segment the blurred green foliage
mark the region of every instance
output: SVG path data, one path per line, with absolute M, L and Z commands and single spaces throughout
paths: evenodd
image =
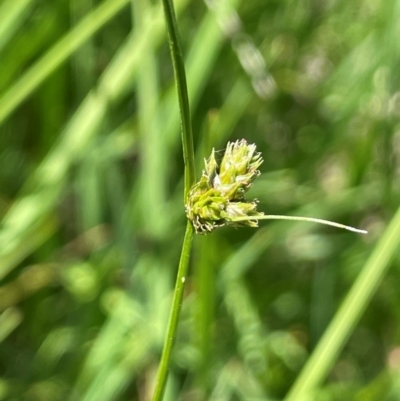
M 71 401 L 149 400 L 162 346 L 185 223 L 183 204 L 183 169 L 178 109 L 160 3 L 148 0 L 58 0 L 1 0 L 0 5 L 0 273 L 0 400 Z M 265 161 L 249 195 L 259 198 L 259 209 L 269 214 L 305 215 L 333 220 L 370 230 L 366 237 L 323 226 L 290 222 L 261 222 L 261 229 L 222 229 L 209 236 L 196 238 L 165 400 L 279 400 L 284 398 L 361 271 L 397 208 L 400 197 L 400 75 L 400 3 L 396 1 L 261 1 L 217 0 L 202 2 L 175 0 L 186 57 L 199 173 L 212 147 L 222 151 L 227 141 L 244 138 L 261 150 Z M 368 304 L 324 382 L 313 394 L 314 400 L 400 400 L 400 296 L 397 288 L 400 258 L 394 251 L 395 238 L 386 258 L 394 257 L 376 292 Z

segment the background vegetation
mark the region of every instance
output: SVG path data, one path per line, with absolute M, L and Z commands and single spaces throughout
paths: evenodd
M 259 209 L 269 214 L 305 215 L 326 218 L 370 230 L 365 236 L 313 224 L 289 222 L 261 222 L 261 229 L 222 229 L 209 236 L 196 238 L 165 400 L 283 400 L 294 383 L 307 383 L 300 372 L 360 273 L 375 271 L 367 286 L 361 286 L 346 311 L 355 311 L 349 322 L 339 318 L 337 327 L 349 328 L 336 349 L 328 342 L 323 349 L 332 352 L 332 363 L 314 364 L 314 370 L 327 370 L 314 382 L 309 400 L 400 400 L 400 295 L 398 284 L 400 259 L 397 251 L 398 225 L 393 219 L 392 231 L 385 229 L 397 211 L 400 188 L 400 74 L 400 3 L 396 1 L 299 1 L 175 0 L 185 52 L 199 174 L 212 147 L 223 151 L 227 141 L 244 138 L 256 144 L 266 160 L 250 194 L 260 200 Z M 149 400 L 162 346 L 185 223 L 183 204 L 183 166 L 177 100 L 160 2 L 145 0 L 2 0 L 0 4 L 0 269 L 0 400 L 69 401 Z M 292 392 L 290 400 L 301 400 L 300 393 Z

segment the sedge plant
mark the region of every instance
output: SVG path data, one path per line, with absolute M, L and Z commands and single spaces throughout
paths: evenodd
M 295 216 L 267 215 L 257 210 L 257 200 L 246 201 L 245 195 L 252 185 L 253 181 L 260 175 L 259 168 L 263 161 L 261 153 L 256 151 L 256 144 L 250 144 L 244 139 L 233 142 L 228 142 L 224 156 L 219 164 L 216 159 L 214 149 L 205 164 L 200 180 L 196 183 L 193 140 L 186 76 L 182 52 L 174 8 L 172 0 L 163 0 L 163 5 L 178 96 L 181 121 L 184 164 L 184 200 L 187 222 L 178 269 L 169 320 L 152 400 L 161 401 L 164 393 L 176 331 L 178 323 L 194 233 L 199 234 L 207 234 L 222 226 L 243 227 L 241 226 L 258 227 L 258 221 L 272 219 L 306 221 L 328 225 L 359 233 L 366 233 L 366 231 L 326 220 L 316 218 Z

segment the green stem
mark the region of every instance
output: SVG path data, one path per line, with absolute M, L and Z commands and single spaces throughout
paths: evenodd
M 183 152 L 185 167 L 185 180 L 184 199 L 185 203 L 190 189 L 195 182 L 195 167 L 192 129 L 187 87 L 185 68 L 182 53 L 180 40 L 177 27 L 176 19 L 172 0 L 163 0 L 164 10 L 170 45 L 171 56 L 172 58 L 180 108 L 182 131 L 182 136 Z
M 193 238 L 193 225 L 188 220 L 185 233 L 179 265 L 170 315 L 168 325 L 167 333 L 165 338 L 163 351 L 158 371 L 155 390 L 152 401 L 161 401 L 162 399 L 165 387 L 172 349 L 178 323 L 185 283 L 189 262 L 190 251 Z
M 163 0 L 164 11 L 170 45 L 171 56 L 172 58 L 179 102 L 182 131 L 182 141 L 185 171 L 184 202 L 186 202 L 187 196 L 191 188 L 195 182 L 195 167 L 192 129 L 185 69 L 177 26 L 175 14 L 172 0 Z M 172 304 L 164 346 L 158 371 L 153 401 L 161 401 L 164 393 L 172 350 L 177 328 L 182 301 L 192 242 L 194 230 L 190 221 L 187 221 L 187 225 L 183 242 L 177 277 L 175 287 Z

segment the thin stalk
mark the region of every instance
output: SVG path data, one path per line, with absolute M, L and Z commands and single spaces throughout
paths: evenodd
M 145 220 L 144 226 L 148 234 L 158 239 L 166 226 L 164 208 L 167 196 L 166 191 L 167 159 L 165 136 L 160 136 L 161 128 L 160 120 L 157 113 L 157 106 L 160 99 L 157 64 L 155 50 L 155 46 L 148 45 L 146 51 L 142 53 L 141 61 L 138 67 L 138 77 L 136 86 L 137 98 L 137 118 L 138 124 L 140 153 L 139 188 L 135 188 L 138 210 Z M 146 15 L 151 8 L 149 0 L 132 0 L 132 7 L 134 11 L 134 25 L 137 32 L 142 32 L 148 22 Z M 152 213 L 146 213 L 152 209 Z
M 173 64 L 179 103 L 182 131 L 182 139 L 184 163 L 185 169 L 184 201 L 185 203 L 190 189 L 195 182 L 195 167 L 192 129 L 187 87 L 185 68 L 183 58 L 174 9 L 172 0 L 163 0 L 164 11 L 170 46 L 171 55 Z M 188 269 L 191 245 L 192 245 L 194 229 L 190 221 L 187 221 L 187 225 L 184 238 L 176 281 L 172 304 L 164 346 L 158 371 L 153 401 L 162 401 L 167 378 L 173 345 L 175 338 L 181 308 L 186 276 Z
M 190 253 L 193 237 L 193 226 L 188 220 L 184 238 L 179 265 L 172 304 L 168 325 L 167 333 L 165 339 L 164 346 L 158 371 L 155 390 L 152 401 L 161 401 L 163 396 L 168 372 L 170 360 L 181 308 L 184 289 L 189 262 Z
M 230 221 L 235 222 L 251 220 L 284 220 L 301 221 L 312 222 L 331 226 L 339 228 L 358 233 L 365 234 L 367 233 L 367 231 L 355 228 L 338 223 L 327 220 L 315 218 L 296 216 L 274 215 L 262 215 L 260 216 L 249 216 L 230 218 Z
M 182 130 L 182 134 L 183 154 L 185 166 L 185 175 L 184 198 L 185 203 L 190 189 L 195 182 L 195 164 L 194 157 L 193 138 L 191 120 L 189 104 L 185 69 L 180 40 L 178 32 L 175 14 L 172 0 L 163 0 L 165 17 L 169 39 L 171 55 L 172 58 L 179 102 Z

